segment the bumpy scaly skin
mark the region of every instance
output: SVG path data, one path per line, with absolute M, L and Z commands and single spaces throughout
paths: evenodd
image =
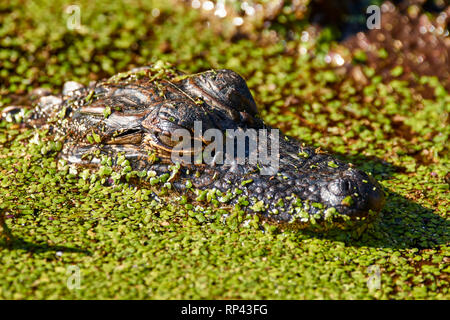
M 170 137 L 175 129 L 183 128 L 193 132 L 195 121 L 202 121 L 202 129 L 217 128 L 224 132 L 228 129 L 269 129 L 258 116 L 255 103 L 243 79 L 231 70 L 217 70 L 184 77 L 175 71 L 159 73 L 150 67 L 144 67 L 86 88 L 71 83 L 61 97 L 49 96 L 43 98 L 28 122 L 37 125 L 47 124 L 54 133 L 66 137 L 61 155 L 71 163 L 86 165 L 98 163 L 99 155 L 107 155 L 116 161 L 118 155 L 124 154 L 134 171 L 155 171 L 157 177 L 171 172 L 170 182 L 176 192 L 198 199 L 199 193 L 192 190 L 219 190 L 215 194 L 218 199 L 229 204 L 248 202 L 247 210 L 274 221 L 307 223 L 328 220 L 334 216 L 339 222 L 343 217 L 360 218 L 380 210 L 384 202 L 383 192 L 374 179 L 327 154 L 280 134 L 279 139 L 279 171 L 273 175 L 261 175 L 258 166 L 247 164 L 183 165 L 173 174 L 173 163 L 170 159 L 170 151 L 173 146 Z M 161 161 L 153 161 L 155 153 Z

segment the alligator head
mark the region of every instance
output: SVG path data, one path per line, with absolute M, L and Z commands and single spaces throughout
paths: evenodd
M 65 94 L 61 101 L 51 106 L 41 103 L 37 114 L 51 116 L 46 110 L 57 110 L 59 115 L 64 107 L 63 117 L 55 121 L 52 128 L 66 137 L 62 156 L 70 162 L 80 164 L 91 164 L 99 161 L 99 152 L 115 159 L 120 155 L 128 160 L 133 170 L 154 172 L 153 178 L 169 173 L 177 159 L 181 159 L 176 174 L 172 174 L 169 181 L 177 192 L 198 197 L 198 191 L 212 191 L 223 202 L 238 203 L 268 219 L 276 221 L 307 223 L 327 220 L 336 216 L 338 220 L 357 219 L 368 216 L 369 212 L 377 212 L 383 207 L 384 197 L 382 189 L 372 177 L 333 157 L 275 131 L 259 118 L 256 105 L 244 80 L 235 72 L 228 70 L 215 70 L 187 76 L 176 74 L 155 78 L 153 68 L 141 68 L 119 77 L 115 77 L 87 88 L 82 88 Z M 212 150 L 210 161 L 198 161 L 198 153 L 203 154 L 213 140 L 208 135 L 212 128 L 215 141 L 226 145 L 222 148 Z M 249 135 L 237 143 L 227 130 L 246 133 L 254 130 L 259 144 L 255 150 L 250 142 L 256 137 Z M 258 161 L 257 152 L 267 152 L 276 165 L 268 170 L 268 162 Z M 188 133 L 190 138 L 179 149 L 180 137 L 174 133 Z M 264 140 L 259 132 L 265 132 L 271 137 Z M 270 140 L 271 144 L 259 143 Z

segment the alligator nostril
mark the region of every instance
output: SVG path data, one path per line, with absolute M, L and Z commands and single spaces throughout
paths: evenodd
M 351 181 L 347 179 L 338 179 L 332 182 L 331 182 L 328 188 L 334 195 L 342 195 L 347 194 L 351 192 L 353 186 Z
M 352 184 L 350 180 L 345 179 L 341 182 L 342 186 L 342 189 L 345 193 L 350 192 L 352 188 Z

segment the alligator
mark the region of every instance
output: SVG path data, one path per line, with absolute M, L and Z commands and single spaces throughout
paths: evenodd
M 206 198 L 230 206 L 236 206 L 267 221 L 298 226 L 319 225 L 343 225 L 349 221 L 365 221 L 379 212 L 384 204 L 384 192 L 374 178 L 350 164 L 341 161 L 331 154 L 279 133 L 276 140 L 266 140 L 279 145 L 262 146 L 278 160 L 276 170 L 262 172 L 267 166 L 267 161 L 251 159 L 250 141 L 253 136 L 247 137 L 242 142 L 235 142 L 217 153 L 212 149 L 213 161 L 206 163 L 198 158 L 212 142 L 205 135 L 208 129 L 217 129 L 225 138 L 231 129 L 235 132 L 248 132 L 252 129 L 258 132 L 275 132 L 273 128 L 265 124 L 259 115 L 257 106 L 244 79 L 237 73 L 228 69 L 211 70 L 196 74 L 188 75 L 169 67 L 156 64 L 117 74 L 111 78 L 84 86 L 75 82 L 66 83 L 60 95 L 43 94 L 36 106 L 25 117 L 24 123 L 35 128 L 44 127 L 63 144 L 58 156 L 71 164 L 89 167 L 100 167 L 105 157 L 111 160 L 110 166 L 129 173 L 137 171 L 137 180 L 161 190 L 168 189 L 168 195 L 180 195 L 193 201 L 200 202 Z M 180 141 L 173 137 L 179 128 L 193 134 L 184 148 L 176 148 Z M 17 112 L 13 106 L 4 110 L 3 116 L 7 118 Z M 238 144 L 243 148 L 244 154 L 237 155 L 233 148 Z M 219 161 L 217 156 L 224 154 L 227 161 Z M 200 133 L 195 133 L 197 123 L 201 124 Z

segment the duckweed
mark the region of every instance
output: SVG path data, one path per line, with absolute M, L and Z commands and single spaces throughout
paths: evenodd
M 229 33 L 218 20 L 211 20 L 190 7 L 163 1 L 92 2 L 78 0 L 81 10 L 80 29 L 68 30 L 63 9 L 72 3 L 63 0 L 34 2 L 13 0 L 0 4 L 0 110 L 11 104 L 23 104 L 21 98 L 38 86 L 58 93 L 65 81 L 74 80 L 85 84 L 121 72 L 157 61 L 173 63 L 190 73 L 215 68 L 233 68 L 246 79 L 265 121 L 293 137 L 338 154 L 340 158 L 372 174 L 386 189 L 387 201 L 382 213 L 350 231 L 335 229 L 320 232 L 270 225 L 246 211 L 248 207 L 257 212 L 265 210 L 264 204 L 243 196 L 240 188 L 222 195 L 211 190 L 197 194 L 198 203 L 191 202 L 183 195 L 162 199 L 153 191 L 170 189 L 171 175 L 158 176 L 156 172 L 134 172 L 125 157 L 117 158 L 118 171 L 113 171 L 111 159 L 103 159 L 100 168 L 89 170 L 71 166 L 56 157 L 63 144 L 51 141 L 48 132 L 28 129 L 5 121 L 0 122 L 0 295 L 3 299 L 449 299 L 449 201 L 448 116 L 450 101 L 446 79 L 407 72 L 403 66 L 386 64 L 384 71 L 371 65 L 371 54 L 334 41 L 332 32 L 326 28 L 305 42 L 298 36 L 309 24 L 296 25 L 292 35 L 287 28 L 293 26 L 292 11 L 283 10 L 282 17 L 257 36 Z M 301 208 L 320 205 L 296 200 L 296 221 L 316 221 Z M 352 72 L 326 62 L 327 54 L 338 52 Z M 73 269 L 81 275 L 80 288 L 69 286 L 72 273 Z M 392 52 L 378 48 L 375 55 L 383 61 L 389 60 Z M 149 187 L 133 185 L 133 176 L 149 179 Z M 379 288 L 368 285 L 375 269 L 379 271 Z M 325 219 L 336 219 L 340 214 L 333 208 L 324 211 Z M 153 76 L 158 79 L 166 75 L 161 67 Z M 92 143 L 98 142 L 99 134 L 88 133 Z M 240 203 L 232 208 L 228 203 L 236 196 Z M 190 191 L 197 192 L 191 181 L 185 181 Z M 308 158 L 308 154 L 300 149 L 298 156 Z M 105 109 L 105 118 L 115 109 Z M 95 98 L 93 90 L 87 99 Z

